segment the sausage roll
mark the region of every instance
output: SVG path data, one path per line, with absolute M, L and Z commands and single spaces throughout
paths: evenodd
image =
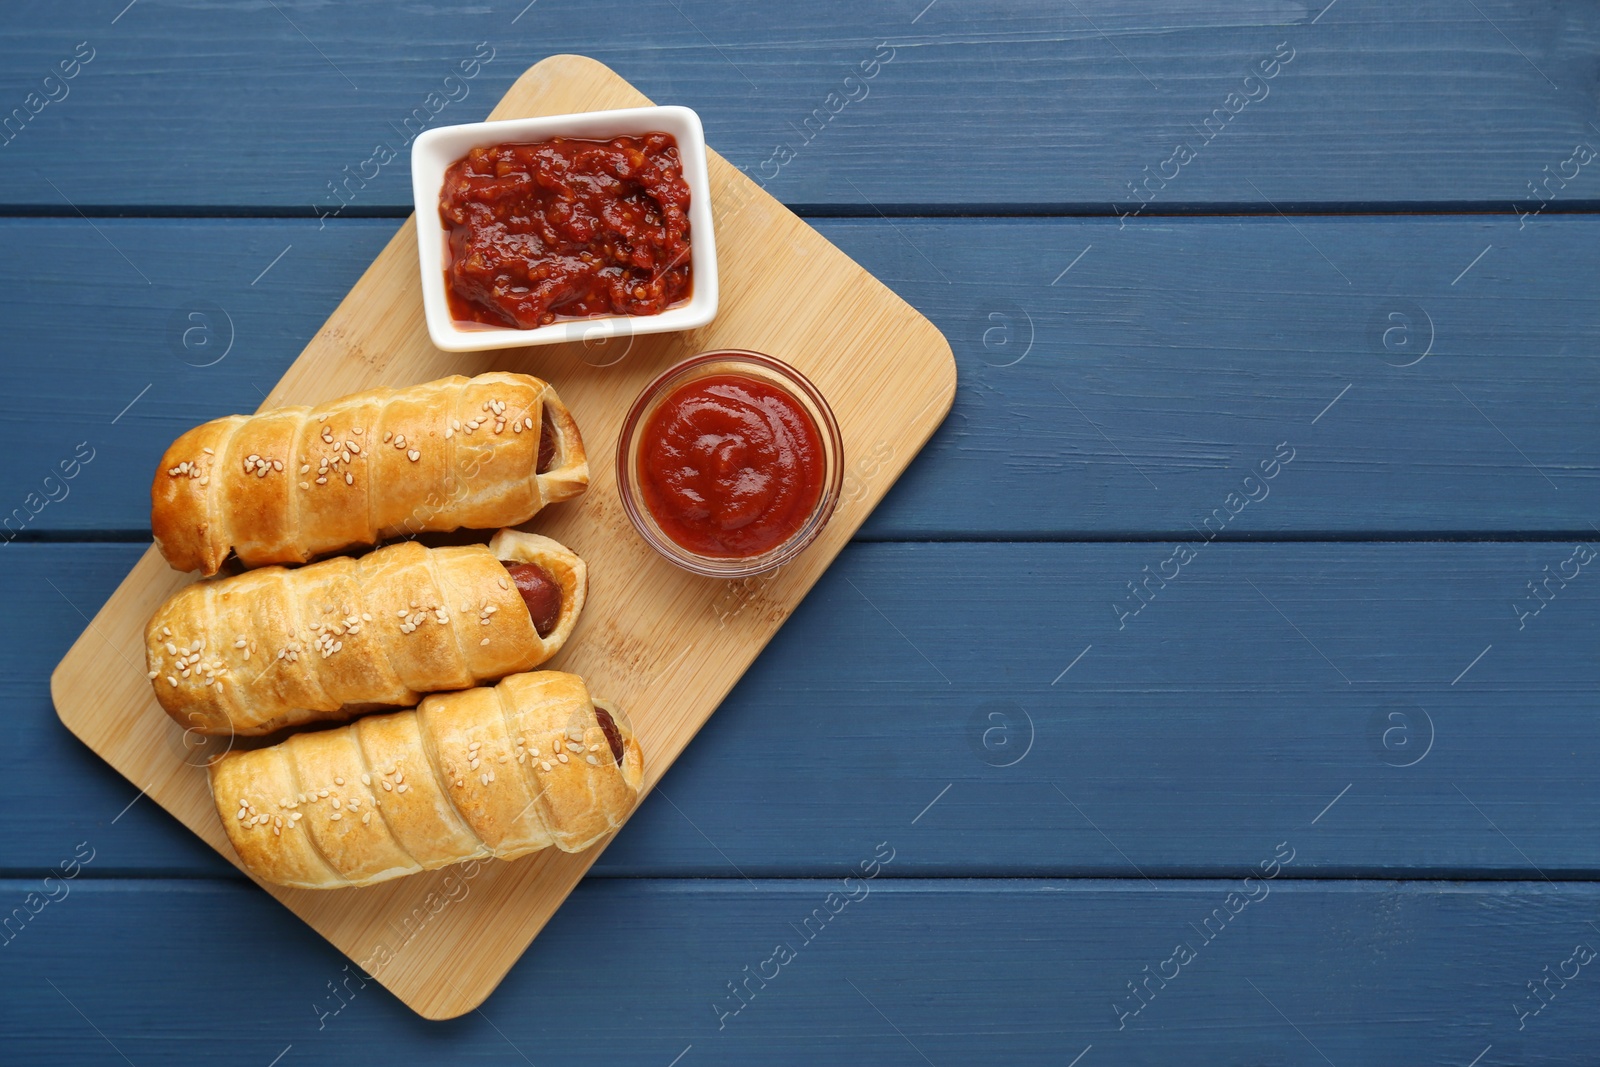
M 643 754 L 624 717 L 603 700 L 591 698 L 581 677 L 559 671 L 512 675 L 495 686 L 429 696 L 415 709 L 365 718 L 341 728 L 296 734 L 280 744 L 252 751 L 232 751 L 209 768 L 213 797 L 229 838 L 244 867 L 261 880 L 278 885 L 318 889 L 365 885 L 473 859 L 516 857 L 552 846 L 568 853 L 583 850 L 620 825 L 635 804 L 643 779 Z
M 525 522 L 546 504 L 579 495 L 588 485 L 588 467 L 577 425 L 548 382 L 525 375 L 496 372 L 469 378 L 456 376 L 399 390 L 383 389 L 348 396 L 316 407 L 288 407 L 251 416 L 228 416 L 186 432 L 165 452 L 152 486 L 152 524 L 156 546 L 174 569 L 214 575 L 232 550 L 245 566 L 299 563 L 347 547 L 420 532 L 510 526 Z
M 501 529 L 489 543 L 431 549 L 407 540 L 357 558 L 339 557 L 296 569 L 273 567 L 191 584 L 167 599 L 148 623 L 146 633 L 147 672 L 162 707 L 186 729 L 206 734 L 258 735 L 315 720 L 342 720 L 367 710 L 411 706 L 426 692 L 462 689 L 534 667 L 556 654 L 572 632 L 585 602 L 588 570 L 580 557 L 548 537 Z

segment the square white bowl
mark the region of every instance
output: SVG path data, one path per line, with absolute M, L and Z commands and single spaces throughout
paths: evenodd
M 687 330 L 711 323 L 718 307 L 718 281 L 706 149 L 702 124 L 696 112 L 684 106 L 655 106 L 447 126 L 424 131 L 412 144 L 412 174 L 423 299 L 430 339 L 438 349 L 455 352 L 477 351 Z M 676 139 L 684 178 L 689 188 L 690 251 L 693 277 L 691 299 L 655 315 L 618 315 L 567 319 L 529 330 L 480 324 L 460 324 L 452 319 L 446 296 L 446 238 L 438 207 L 446 169 L 474 148 L 507 143 L 527 143 L 562 137 L 601 140 L 656 132 L 669 133 Z

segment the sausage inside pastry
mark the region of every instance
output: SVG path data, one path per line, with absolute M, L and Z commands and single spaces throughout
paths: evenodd
M 214 799 L 230 840 L 245 869 L 264 881 L 285 886 L 318 889 L 365 885 L 477 858 L 509 859 L 552 846 L 569 853 L 583 850 L 620 825 L 634 806 L 643 780 L 643 754 L 624 717 L 604 701 L 591 698 L 581 677 L 554 671 L 512 675 L 493 687 L 429 696 L 416 709 L 365 718 L 338 729 L 301 733 L 266 749 L 230 752 L 209 769 Z
M 176 570 L 215 574 L 232 550 L 245 566 L 300 563 L 348 547 L 421 532 L 511 526 L 525 522 L 547 504 L 580 495 L 588 484 L 588 464 L 576 423 L 549 383 L 527 375 L 497 372 L 470 378 L 456 376 L 399 390 L 383 389 L 356 394 L 314 407 L 288 407 L 251 416 L 228 416 L 188 431 L 165 452 L 152 486 L 152 523 L 156 547 Z
M 257 735 L 316 720 L 341 720 L 372 709 L 410 706 L 426 692 L 462 689 L 536 667 L 560 651 L 578 621 L 587 593 L 587 567 L 577 555 L 550 538 L 503 529 L 486 545 L 432 548 L 406 541 L 354 558 L 337 558 L 294 569 L 270 567 L 230 577 L 197 582 L 179 591 L 158 609 L 146 628 L 147 672 L 161 706 L 184 728 L 206 734 Z

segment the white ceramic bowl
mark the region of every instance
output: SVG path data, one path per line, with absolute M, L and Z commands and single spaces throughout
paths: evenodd
M 697 113 L 684 106 L 647 107 L 439 127 L 422 132 L 412 144 L 412 173 L 422 287 L 427 325 L 433 345 L 444 351 L 477 351 L 687 330 L 705 325 L 714 319 L 718 304 L 718 280 L 704 132 Z M 684 178 L 690 190 L 689 221 L 693 284 L 691 298 L 656 315 L 627 315 L 564 319 L 530 330 L 452 321 L 446 296 L 446 239 L 438 208 L 445 171 L 471 149 L 499 144 L 537 142 L 559 136 L 597 140 L 665 132 L 676 138 Z

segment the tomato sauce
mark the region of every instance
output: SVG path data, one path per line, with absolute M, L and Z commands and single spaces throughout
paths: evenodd
M 638 480 L 645 505 L 667 537 L 689 551 L 713 558 L 747 558 L 760 555 L 788 541 L 809 519 L 822 495 L 825 458 L 819 430 L 808 412 L 785 391 L 759 379 L 737 374 L 718 374 L 687 382 L 663 400 L 646 423 L 638 458 Z
M 565 138 L 476 148 L 448 168 L 441 192 L 440 215 L 446 231 L 449 260 L 444 276 L 453 319 L 528 330 L 565 318 L 657 314 L 690 295 L 692 284 L 688 189 L 675 139 L 667 133 L 598 141 Z

